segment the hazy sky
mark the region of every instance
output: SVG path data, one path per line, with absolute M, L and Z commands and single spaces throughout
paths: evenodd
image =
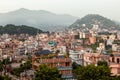
M 87 14 L 99 14 L 107 17 L 112 19 L 120 21 L 120 0 L 0 0 L 0 13 L 2 13 L 15 10 L 21 8 L 25 8 L 33 10 L 45 10 L 53 12 L 59 14 L 70 14 L 74 16 L 82 17 Z

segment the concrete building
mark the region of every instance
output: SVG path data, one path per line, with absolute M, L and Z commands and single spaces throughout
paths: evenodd
M 99 43 L 99 48 L 103 50 L 105 50 L 105 44 L 103 43 Z
M 85 53 L 84 56 L 84 66 L 90 65 L 91 64 L 95 64 L 93 65 L 97 66 L 97 62 L 100 61 L 105 61 L 109 62 L 109 55 L 106 55 L 102 53 Z
M 109 63 L 110 66 L 112 75 L 120 75 L 120 53 L 118 52 L 114 52 L 110 57 L 110 65 Z
M 93 37 L 89 37 L 90 44 L 95 44 L 96 40 L 96 37 L 91 36 Z
M 117 51 L 118 47 L 118 45 L 117 44 L 113 44 L 112 47 L 112 51 Z
M 116 38 L 117 37 L 113 34 L 111 35 L 109 35 L 109 39 L 114 41 Z
M 25 46 L 23 45 L 19 45 L 18 48 L 18 54 L 22 55 L 25 54 Z
M 109 39 L 107 39 L 107 45 L 111 45 L 112 47 L 113 40 Z
M 72 62 L 75 62 L 80 65 L 83 65 L 83 59 L 84 57 L 83 56 L 84 52 L 82 51 L 76 51 L 70 50 L 69 53 L 69 57 L 71 58 Z
M 41 52 L 40 50 L 40 54 L 38 51 L 37 55 L 33 56 L 32 59 L 32 68 L 35 70 L 39 68 L 39 65 L 44 64 L 46 64 L 50 66 L 51 67 L 57 67 L 61 74 L 62 74 L 62 78 L 67 79 L 65 80 L 70 79 L 74 78 L 73 77 L 72 70 L 72 63 L 70 58 L 69 57 L 65 57 L 63 54 L 59 55 L 56 55 L 56 56 L 47 50 L 48 51 L 45 50 Z M 42 54 L 45 58 L 43 60 L 42 56 Z M 51 54 L 51 58 L 50 56 Z M 52 56 L 53 55 L 55 56 Z
M 118 32 L 117 35 L 117 39 L 120 40 L 120 32 Z

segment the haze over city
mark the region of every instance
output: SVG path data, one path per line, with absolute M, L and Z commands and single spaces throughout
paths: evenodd
M 0 80 L 120 80 L 120 21 L 119 16 L 120 12 L 119 7 L 120 9 L 120 0 L 0 0 Z
M 58 14 L 69 14 L 75 16 L 80 17 L 80 18 L 86 15 L 87 14 L 99 14 L 114 20 L 120 21 L 119 17 L 120 11 L 118 10 L 120 7 L 120 0 L 11 0 L 13 1 L 9 0 L 0 0 L 0 13 L 5 13 L 7 12 L 16 10 L 20 8 L 26 8 L 32 10 L 45 10 Z

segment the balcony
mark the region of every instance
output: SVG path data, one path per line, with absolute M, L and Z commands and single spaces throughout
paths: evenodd
M 72 66 L 65 67 L 61 66 L 60 66 L 59 65 L 58 70 L 72 70 L 73 69 Z
M 65 79 L 69 78 L 73 78 L 73 75 L 71 74 L 67 75 L 66 73 L 66 75 L 62 75 L 62 78 L 67 78 Z
M 118 63 L 114 63 L 110 62 L 109 66 L 110 64 L 110 68 L 111 67 L 119 68 L 120 66 L 120 64 Z
M 39 62 L 42 63 L 52 63 L 65 62 L 71 62 L 70 58 L 58 58 L 54 59 L 40 59 Z

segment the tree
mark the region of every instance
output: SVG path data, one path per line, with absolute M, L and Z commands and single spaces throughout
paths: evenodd
M 13 80 L 8 76 L 4 76 L 4 77 L 0 75 L 0 80 Z
M 73 70 L 73 74 L 74 78 L 77 78 L 76 70 L 80 67 L 82 66 L 80 65 L 79 65 L 75 62 L 73 62 L 72 65 Z
M 30 60 L 26 61 L 24 64 L 20 64 L 22 65 L 18 68 L 13 69 L 11 72 L 11 74 L 18 76 L 20 76 L 20 73 L 25 71 L 31 69 L 32 66 L 31 61 L 32 60 Z
M 3 59 L 2 64 L 6 65 L 11 63 L 10 59 L 8 57 L 7 59 Z
M 38 71 L 37 70 L 35 80 L 61 80 L 61 75 L 58 70 L 57 68 L 51 68 L 47 65 L 42 64 L 41 66 L 40 64 L 40 67 Z
M 8 76 L 3 77 L 4 79 L 2 80 L 13 80 Z
M 3 69 L 3 65 L 1 60 L 0 62 L 0 71 L 4 70 Z
M 91 65 L 89 65 L 85 67 L 83 66 L 78 68 L 78 70 L 77 68 L 75 72 L 77 75 L 77 79 L 80 80 L 105 80 L 105 78 L 110 78 L 110 68 L 109 67 L 104 65 L 97 66 Z
M 106 66 L 107 68 L 108 64 L 106 61 L 98 61 L 97 64 L 99 66 Z
M 97 47 L 99 46 L 99 42 L 97 42 L 94 44 L 89 45 L 90 48 L 92 48 L 93 52 L 96 52 Z
M 82 66 L 80 65 L 79 65 L 75 62 L 72 63 L 73 70 L 77 69 L 79 66 Z
M 4 79 L 0 74 L 0 80 L 4 80 Z
M 0 34 L 8 33 L 9 34 L 19 34 L 17 35 L 24 33 L 24 34 L 35 35 L 36 35 L 38 31 L 38 33 L 43 33 L 43 31 L 39 29 L 28 26 L 24 25 L 19 25 L 19 26 L 11 24 L 8 24 L 4 26 L 0 26 Z

